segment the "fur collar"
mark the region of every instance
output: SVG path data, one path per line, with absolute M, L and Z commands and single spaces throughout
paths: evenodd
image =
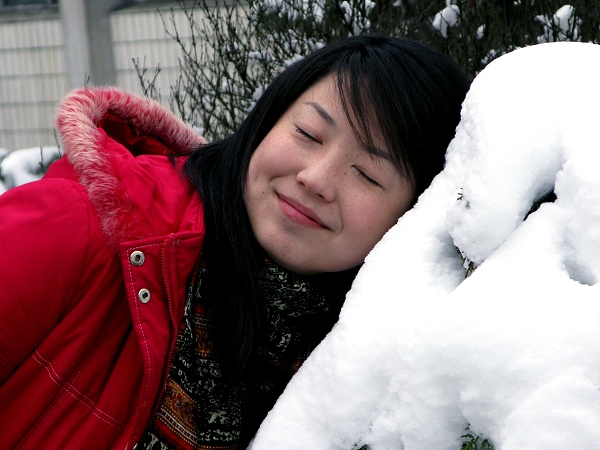
M 187 154 L 190 150 L 206 142 L 197 133 L 156 101 L 138 96 L 115 88 L 86 88 L 73 90 L 63 101 L 58 111 L 57 120 L 57 127 L 61 137 L 65 155 L 74 168 L 82 185 L 87 189 L 92 205 L 98 213 L 104 230 L 113 245 L 125 239 L 134 238 L 127 223 L 133 223 L 132 213 L 127 194 L 121 186 L 111 168 L 110 156 L 102 146 L 103 136 L 97 127 L 109 112 L 122 119 L 140 136 L 148 135 L 158 139 L 175 154 Z

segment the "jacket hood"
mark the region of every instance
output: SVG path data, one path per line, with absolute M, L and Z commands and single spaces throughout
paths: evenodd
M 104 230 L 113 244 L 128 238 L 135 238 L 129 225 L 135 222 L 130 199 L 126 190 L 115 172 L 114 163 L 114 154 L 107 150 L 106 145 L 107 135 L 118 134 L 117 141 L 133 154 L 185 155 L 205 142 L 203 138 L 167 109 L 156 101 L 114 88 L 91 88 L 87 87 L 75 90 L 66 96 L 58 110 L 57 117 L 57 127 L 62 139 L 65 156 L 73 167 L 80 183 L 86 188 L 92 204 L 99 216 Z

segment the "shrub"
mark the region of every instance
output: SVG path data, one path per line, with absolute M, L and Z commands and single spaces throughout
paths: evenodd
M 458 0 L 452 1 L 378 0 L 198 0 L 190 5 L 182 2 L 178 5 L 185 13 L 193 35 L 191 40 L 183 39 L 173 21 L 164 20 L 165 27 L 181 48 L 179 79 L 169 94 L 171 108 L 190 124 L 200 128 L 208 139 L 222 138 L 234 131 L 270 80 L 290 63 L 325 44 L 352 35 L 364 33 L 380 33 L 418 40 L 451 56 L 473 77 L 493 59 L 516 48 L 547 41 L 570 40 L 600 42 L 600 3 L 590 0 L 577 0 L 568 5 L 556 0 Z M 152 84 L 138 68 L 142 85 L 148 94 L 153 95 Z

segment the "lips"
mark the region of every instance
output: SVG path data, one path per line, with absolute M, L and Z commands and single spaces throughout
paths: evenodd
M 277 193 L 279 205 L 285 215 L 293 221 L 302 225 L 312 228 L 329 229 L 316 213 L 309 208 L 305 206 L 293 199 Z

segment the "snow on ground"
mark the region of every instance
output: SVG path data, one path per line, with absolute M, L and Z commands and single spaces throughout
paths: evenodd
M 4 149 L 0 149 L 0 194 L 9 189 L 31 181 L 39 180 L 43 174 L 42 166 L 47 167 L 49 163 L 60 156 L 60 152 L 58 147 L 35 147 L 24 149 L 16 150 L 10 153 Z
M 252 450 L 293 449 L 352 449 L 368 443 L 371 449 L 458 450 L 465 428 L 490 439 L 497 450 L 597 449 L 600 436 L 600 146 L 598 142 L 600 91 L 600 46 L 580 43 L 549 43 L 521 49 L 493 61 L 475 80 L 463 106 L 462 119 L 448 152 L 446 167 L 420 199 L 372 251 L 348 295 L 338 324 L 304 364 L 263 424 L 251 446 Z M 533 202 L 553 189 L 557 198 L 525 218 Z M 464 266 L 457 248 L 479 267 L 464 281 Z

